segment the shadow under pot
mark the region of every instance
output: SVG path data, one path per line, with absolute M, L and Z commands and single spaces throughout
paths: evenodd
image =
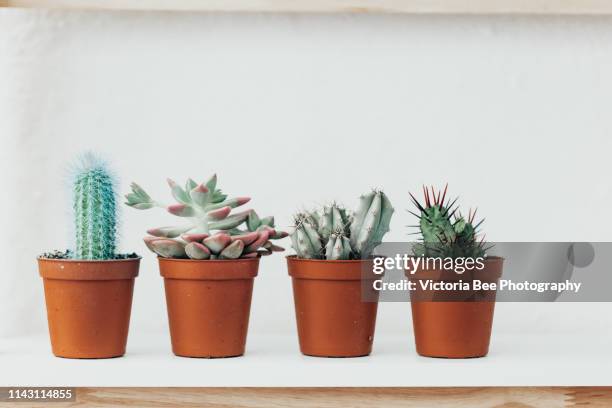
M 259 258 L 228 260 L 200 260 L 159 258 L 160 273 L 164 280 L 168 316 L 173 354 L 179 356 L 188 357 L 211 358 L 235 357 L 244 355 L 247 335 L 254 279 L 258 274 Z
M 129 328 L 134 282 L 139 270 L 140 258 L 120 260 L 75 260 L 38 258 L 39 274 L 43 279 L 49 331 L 53 355 L 58 357 L 86 359 L 95 359 L 119 357 L 125 354 Z
M 451 358 L 468 358 L 483 357 L 488 354 L 495 306 L 496 290 L 473 290 L 473 280 L 479 280 L 484 283 L 498 283 L 503 270 L 503 258 L 497 257 L 485 258 L 483 270 L 466 271 L 462 274 L 440 268 L 418 268 L 414 274 L 406 273 L 408 279 L 416 285 L 411 293 L 411 304 L 416 350 L 419 355 L 428 357 Z M 421 283 L 436 283 L 457 284 L 461 282 L 469 285 L 469 290 L 442 289 L 423 289 Z
M 357 357 L 369 355 L 372 351 L 379 295 L 378 291 L 373 289 L 373 281 L 381 277 L 373 273 L 373 260 L 326 260 L 300 259 L 295 256 L 287 257 L 289 274 L 292 278 L 296 317 L 300 349 L 304 355 L 323 357 Z

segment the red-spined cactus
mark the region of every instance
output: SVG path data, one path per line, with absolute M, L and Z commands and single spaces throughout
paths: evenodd
M 468 217 L 462 217 L 457 204 L 458 197 L 453 200 L 446 199 L 448 185 L 442 190 L 435 191 L 433 185 L 430 190 L 423 186 L 424 202 L 420 202 L 410 193 L 413 204 L 417 207 L 419 213 L 410 212 L 419 219 L 418 230 L 417 234 L 420 235 L 419 242 L 413 247 L 413 251 L 416 256 L 438 258 L 475 258 L 484 257 L 488 249 L 493 246 L 486 244 L 484 235 L 480 237 L 479 229 L 485 219 L 475 222 L 476 211 L 469 210 Z
M 217 178 L 214 174 L 206 183 L 198 184 L 190 178 L 183 188 L 169 178 L 168 183 L 177 204 L 165 205 L 153 200 L 136 182 L 131 185 L 132 192 L 126 195 L 126 205 L 137 209 L 164 208 L 172 214 L 183 218 L 188 222 L 184 225 L 155 228 L 147 231 L 149 235 L 143 239 L 148 248 L 160 256 L 168 258 L 215 259 L 231 259 L 257 257 L 284 250 L 270 241 L 286 237 L 288 233 L 275 229 L 273 217 L 260 218 L 254 210 L 247 210 L 239 212 L 232 212 L 234 208 L 240 207 L 250 201 L 250 197 L 241 197 L 229 198 L 217 188 Z

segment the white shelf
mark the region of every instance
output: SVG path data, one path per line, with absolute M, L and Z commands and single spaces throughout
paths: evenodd
M 406 14 L 558 14 L 581 15 L 605 15 L 612 14 L 612 2 L 605 0 L 0 0 L 0 7 L 54 8 L 65 9 L 104 10 L 159 10 L 182 11 L 225 12 L 309 13 L 383 13 Z
M 226 359 L 195 359 L 175 357 L 171 353 L 166 335 L 133 335 L 128 344 L 128 353 L 122 358 L 103 360 L 71 360 L 52 357 L 47 337 L 31 337 L 0 340 L 0 386 L 151 386 L 235 386 L 282 386 L 291 387 L 314 386 L 543 386 L 612 386 L 612 354 L 609 347 L 612 342 L 612 334 L 593 333 L 567 336 L 552 333 L 546 336 L 512 335 L 494 335 L 490 355 L 485 358 L 461 360 L 435 359 L 420 357 L 415 354 L 412 337 L 407 336 L 379 336 L 375 339 L 374 352 L 369 358 L 335 359 L 306 357 L 299 354 L 295 336 L 249 336 L 246 356 Z

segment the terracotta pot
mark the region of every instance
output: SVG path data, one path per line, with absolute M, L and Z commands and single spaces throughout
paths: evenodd
M 470 283 L 476 279 L 490 283 L 498 281 L 502 274 L 503 258 L 492 257 L 485 260 L 485 267 L 481 270 L 467 271 L 463 274 L 458 274 L 453 271 L 432 269 L 428 270 L 420 269 L 413 275 L 407 274 L 410 280 L 416 283 L 415 291 L 411 293 L 411 305 L 416 348 L 418 354 L 429 357 L 454 358 L 465 358 L 482 357 L 488 354 L 494 311 L 496 290 L 478 291 L 422 291 L 418 280 L 427 280 L 451 282 L 461 281 Z
M 55 356 L 69 358 L 105 358 L 118 357 L 125 354 L 130 319 L 134 280 L 138 274 L 140 258 L 133 259 L 96 261 L 51 259 L 38 259 L 39 273 L 43 279 L 52 352 Z
M 372 350 L 379 293 L 372 288 L 372 281 L 381 277 L 372 273 L 373 260 L 340 260 L 336 261 L 300 259 L 294 256 L 287 257 L 289 274 L 292 278 L 296 317 L 300 349 L 304 355 L 323 357 L 356 357 L 369 355 Z
M 244 355 L 247 334 L 254 278 L 258 274 L 259 258 L 231 260 L 199 260 L 159 258 L 160 272 L 164 279 L 168 315 L 173 353 L 178 356 L 209 358 L 232 357 Z

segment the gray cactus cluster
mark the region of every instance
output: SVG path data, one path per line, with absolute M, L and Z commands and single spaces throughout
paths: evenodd
M 355 212 L 351 212 L 336 203 L 325 206 L 321 210 L 299 212 L 294 217 L 294 228 L 291 234 L 292 246 L 299 258 L 337 260 L 363 259 L 371 256 L 372 252 L 382 241 L 383 236 L 388 232 L 391 218 L 394 210 L 387 196 L 381 191 L 374 190 L 361 196 L 359 202 L 359 206 Z

